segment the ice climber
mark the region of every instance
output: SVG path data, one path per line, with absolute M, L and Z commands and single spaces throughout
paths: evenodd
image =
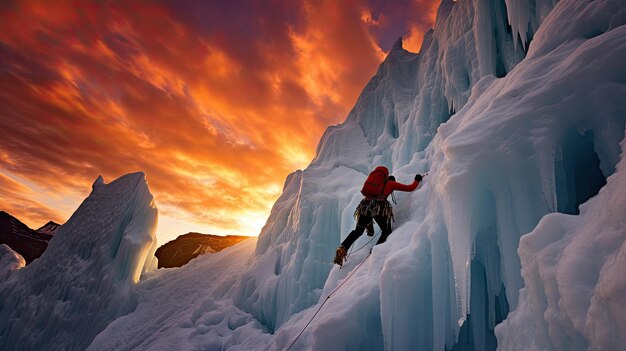
M 396 182 L 394 177 L 390 175 L 388 169 L 382 166 L 377 166 L 369 175 L 361 191 L 364 197 L 355 210 L 354 216 L 357 221 L 356 227 L 347 237 L 336 250 L 336 255 L 333 263 L 342 266 L 346 257 L 348 249 L 363 233 L 366 229 L 369 236 L 374 236 L 373 219 L 381 229 L 382 233 L 376 245 L 384 243 L 392 231 L 393 212 L 392 207 L 387 198 L 394 190 L 409 192 L 414 191 L 419 185 L 422 180 L 422 175 L 417 174 L 413 183 L 408 185 Z

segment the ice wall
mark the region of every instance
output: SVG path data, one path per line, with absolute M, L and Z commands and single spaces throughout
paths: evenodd
M 508 10 L 508 21 L 510 24 L 513 35 L 516 39 L 514 42 L 516 46 L 520 45 L 526 48 L 544 19 L 555 6 L 558 0 L 535 0 L 531 1 L 517 0 L 505 0 Z
M 497 73 L 504 75 L 523 57 L 522 50 L 515 51 L 511 36 L 507 35 L 506 10 L 502 1 L 492 3 L 464 1 L 457 2 L 443 1 L 434 31 L 428 34 L 421 53 L 417 55 L 403 50 L 401 40 L 397 41 L 375 75 L 366 86 L 344 123 L 328 129 L 319 144 L 316 157 L 308 168 L 289 176 L 283 194 L 276 204 L 260 237 L 257 252 L 259 256 L 258 268 L 250 271 L 237 294 L 236 301 L 241 308 L 252 312 L 272 329 L 278 327 L 291 315 L 316 302 L 331 266 L 330 247 L 338 245 L 341 236 L 351 230 L 353 209 L 360 200 L 357 187 L 374 165 L 381 164 L 391 167 L 409 162 L 417 156 L 416 151 L 422 151 L 435 135 L 438 126 L 449 118 L 455 106 L 460 107 L 467 101 L 473 84 L 483 76 Z M 424 171 L 427 163 L 420 162 L 411 172 Z
M 318 302 L 356 266 L 354 260 L 341 271 L 329 265 L 335 248 L 353 227 L 352 213 L 361 196 L 357 192 L 368 171 L 378 164 L 388 166 L 400 181 L 408 182 L 416 172 L 430 171 L 421 190 L 399 196 L 394 233 L 385 245 L 374 248 L 372 261 L 323 307 L 327 311 L 313 322 L 300 343 L 319 350 L 346 339 L 345 348 L 434 349 L 495 349 L 496 341 L 493 328 L 518 306 L 518 292 L 524 285 L 517 249 L 520 237 L 534 228 L 543 216 L 551 212 L 578 213 L 579 206 L 597 193 L 617 166 L 626 118 L 624 96 L 624 11 L 619 1 L 585 2 L 566 0 L 556 4 L 550 1 L 442 1 L 434 31 L 428 33 L 418 56 L 404 51 L 398 42 L 367 87 L 343 124 L 329 128 L 322 139 L 315 159 L 308 168 L 291 176 L 260 237 L 253 269 L 246 273 L 237 290 L 234 302 L 276 332 L 273 348 L 282 349 L 314 309 L 303 310 Z
M 626 158 L 626 141 L 622 141 L 622 158 L 617 167 L 617 172 L 608 178 L 608 182 L 598 195 L 581 206 L 580 215 L 571 215 L 556 213 L 545 216 L 531 233 L 521 239 L 519 251 L 522 263 L 522 272 L 526 286 L 522 289 L 519 307 L 496 330 L 502 350 L 621 350 L 626 343 L 626 282 L 622 272 L 626 264 Z
M 275 206 L 259 239 L 257 269 L 250 270 L 237 293 L 236 301 L 240 307 L 254 313 L 263 322 L 273 329 L 279 326 L 290 316 L 316 302 L 331 267 L 332 250 L 353 224 L 352 213 L 360 198 L 357 189 L 374 164 L 383 164 L 393 169 L 393 165 L 408 162 L 431 141 L 439 124 L 448 119 L 454 106 L 461 107 L 469 96 L 472 84 L 485 75 L 494 73 L 499 69 L 503 75 L 520 60 L 523 53 L 514 51 L 511 35 L 506 36 L 505 8 L 503 2 L 497 2 L 494 10 L 486 3 L 444 1 L 440 9 L 435 31 L 429 34 L 421 54 L 412 54 L 402 49 L 400 39 L 393 47 L 387 58 L 367 85 L 344 123 L 328 129 L 320 142 L 316 157 L 309 168 L 289 176 L 283 194 Z M 488 11 L 486 15 L 492 25 L 487 27 L 480 16 L 474 16 L 481 6 Z M 413 172 L 426 170 L 423 161 L 420 167 L 413 167 Z M 478 49 L 477 40 L 483 44 Z
M 157 211 L 144 174 L 140 172 L 126 175 L 106 185 L 100 176 L 93 185 L 93 190 L 67 222 L 60 228 L 42 256 L 26 267 L 10 272 L 10 279 L 0 282 L 0 350 L 78 350 L 86 348 L 94 337 L 114 319 L 131 311 L 135 306 L 137 297 L 134 288 L 143 270 L 154 268 L 154 252 L 156 248 L 155 230 L 157 222 Z
M 625 104 L 619 97 L 624 95 L 626 82 L 621 63 L 625 58 L 623 34 L 624 13 L 618 1 L 590 3 L 563 0 L 545 19 L 530 46 L 527 57 L 504 78 L 485 77 L 474 86 L 468 103 L 447 123 L 441 126 L 430 149 L 431 171 L 436 179 L 437 195 L 441 198 L 452 262 L 457 312 L 452 316 L 462 316 L 468 312 L 473 319 L 488 320 L 487 327 L 492 329 L 497 317 L 499 292 L 504 287 L 510 309 L 517 307 L 518 291 L 524 284 L 520 276 L 520 263 L 516 253 L 520 236 L 532 230 L 543 215 L 557 211 L 576 214 L 579 206 L 593 196 L 606 183 L 605 178 L 614 172 L 619 155 L 619 142 L 624 138 Z M 485 312 L 472 307 L 477 291 L 488 306 Z

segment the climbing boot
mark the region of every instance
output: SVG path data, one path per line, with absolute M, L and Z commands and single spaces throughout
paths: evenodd
M 345 247 L 343 246 L 339 246 L 336 250 L 336 255 L 334 261 L 334 263 L 339 265 L 341 268 L 343 265 L 344 261 L 347 254 L 347 251 Z

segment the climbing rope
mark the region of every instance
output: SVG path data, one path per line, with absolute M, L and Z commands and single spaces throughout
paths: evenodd
M 381 232 L 380 228 L 376 233 L 376 234 L 372 236 L 372 238 L 358 249 L 356 251 L 352 251 L 354 247 L 353 245 L 350 249 L 350 250 L 346 256 L 344 262 L 347 262 L 348 259 L 352 254 L 357 252 L 364 248 L 376 238 Z M 340 266 L 340 270 L 342 267 L 343 266 Z
M 365 258 L 360 264 L 356 266 L 354 270 L 345 278 L 343 282 L 334 289 L 326 298 L 311 318 L 298 335 L 293 341 L 287 349 L 289 351 L 313 320 L 320 311 L 325 304 L 336 291 L 337 291 L 352 277 L 371 255 L 371 249 L 369 253 Z

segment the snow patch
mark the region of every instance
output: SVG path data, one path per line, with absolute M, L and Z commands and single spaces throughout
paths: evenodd
M 6 281 L 11 273 L 24 267 L 25 267 L 26 263 L 25 259 L 18 253 L 12 250 L 9 246 L 5 244 L 0 244 L 0 281 Z

